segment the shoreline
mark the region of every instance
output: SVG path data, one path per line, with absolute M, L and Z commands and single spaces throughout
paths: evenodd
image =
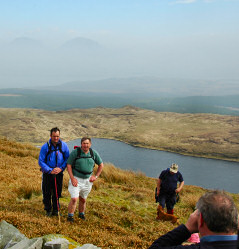
M 166 150 L 162 148 L 160 148 L 148 147 L 140 144 L 136 145 L 133 144 L 129 142 L 115 138 L 101 137 L 91 137 L 93 140 L 94 138 L 101 139 L 106 139 L 118 141 L 134 147 L 142 148 L 152 150 L 167 152 L 176 154 L 186 156 L 194 157 L 198 158 L 202 158 L 218 160 L 232 162 L 238 162 L 239 164 L 239 160 L 234 159 L 228 159 L 221 157 L 222 158 L 206 156 L 195 155 L 197 154 L 184 153 L 176 152 L 172 150 Z M 77 139 L 67 140 L 65 141 L 67 142 L 72 141 L 80 139 L 81 138 L 75 138 Z
M 239 154 L 238 156 L 239 144 L 238 117 L 214 115 L 197 114 L 160 113 L 139 109 L 129 108 L 113 109 L 96 108 L 85 110 L 78 109 L 67 111 L 55 112 L 40 110 L 18 109 L 1 109 L 1 115 L 3 122 L 0 128 L 0 135 L 17 142 L 28 143 L 40 146 L 49 139 L 49 127 L 57 126 L 62 128 L 62 141 L 68 141 L 80 138 L 84 136 L 99 138 L 112 139 L 123 142 L 132 146 L 154 150 L 163 151 L 188 156 L 234 162 L 239 162 Z

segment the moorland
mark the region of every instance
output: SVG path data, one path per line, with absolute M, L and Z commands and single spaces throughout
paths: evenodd
M 50 129 L 55 126 L 60 127 L 62 140 L 67 141 L 87 136 L 120 140 L 133 145 L 190 155 L 239 161 L 238 151 L 239 147 L 239 117 L 213 114 L 187 114 L 167 112 L 159 112 L 128 106 L 117 109 L 100 107 L 88 109 L 77 109 L 54 111 L 36 109 L 2 108 L 0 110 L 0 220 L 5 220 L 16 227 L 29 238 L 39 237 L 48 234 L 61 234 L 81 244 L 91 243 L 102 248 L 147 248 L 159 236 L 176 226 L 168 221 L 155 221 L 157 204 L 154 199 L 154 191 L 156 184 L 156 179 L 147 177 L 142 173 L 122 170 L 110 164 L 106 164 L 102 173 L 95 183 L 87 202 L 86 221 L 80 221 L 70 224 L 66 221 L 68 203 L 70 198 L 67 189 L 69 178 L 67 173 L 65 173 L 61 203 L 61 224 L 57 217 L 46 217 L 43 209 L 41 187 L 41 174 L 37 161 L 40 149 L 35 146 L 48 141 Z M 186 185 L 180 195 L 180 201 L 175 207 L 175 214 L 179 217 L 178 223 L 184 223 L 194 208 L 199 197 L 207 190 L 199 187 Z M 239 194 L 230 194 L 233 198 L 239 208 Z
M 163 112 L 158 112 L 151 110 L 146 110 L 131 106 L 126 106 L 122 108 L 105 108 L 101 107 L 86 109 L 74 109 L 62 111 L 50 111 L 34 109 L 0 108 L 0 136 L 19 142 L 26 142 L 36 145 L 40 145 L 49 138 L 49 130 L 53 127 L 58 126 L 61 130 L 62 139 L 66 141 L 77 139 L 83 136 L 88 136 L 98 138 L 106 138 L 119 140 L 131 144 L 131 145 L 195 156 L 222 159 L 226 160 L 239 161 L 239 116 L 235 116 L 211 114 L 198 114 Z
M 87 219 L 85 221 L 77 220 L 72 224 L 66 221 L 67 213 L 67 208 L 70 198 L 67 188 L 69 178 L 67 173 L 65 173 L 62 198 L 60 199 L 61 205 L 60 214 L 61 212 L 60 223 L 57 217 L 46 217 L 43 209 L 41 189 L 41 174 L 37 161 L 39 149 L 29 144 L 17 143 L 4 138 L 0 138 L 0 220 L 4 220 L 16 227 L 29 238 L 39 237 L 49 234 L 61 234 L 71 239 L 72 244 L 70 248 L 75 248 L 74 243 L 84 244 L 90 243 L 102 248 L 130 248 L 134 249 L 139 248 L 146 249 L 156 238 L 175 227 L 170 221 L 156 221 L 156 211 L 157 205 L 154 199 L 154 191 L 156 184 L 156 179 L 150 178 L 139 172 L 135 173 L 130 171 L 121 170 L 110 164 L 106 164 L 102 173 L 93 186 L 93 189 L 88 198 L 86 214 Z M 184 223 L 194 209 L 198 199 L 206 190 L 202 188 L 193 186 L 186 185 L 183 189 L 180 195 L 180 200 L 175 207 L 175 214 L 179 218 L 178 223 Z M 230 194 L 233 198 L 239 209 L 239 194 Z

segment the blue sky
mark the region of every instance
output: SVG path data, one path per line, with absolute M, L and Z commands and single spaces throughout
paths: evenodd
M 79 35 L 102 39 L 109 37 L 135 37 L 135 38 L 147 36 L 158 38 L 163 36 L 170 37 L 176 36 L 205 35 L 238 35 L 239 30 L 238 26 L 239 22 L 238 12 L 239 8 L 239 1 L 235 0 L 216 0 L 212 1 L 196 0 L 143 0 L 110 0 L 87 0 L 43 0 L 39 1 L 31 0 L 0 0 L 0 7 L 1 12 L 0 21 L 1 40 L 13 39 L 19 36 L 29 36 L 40 39 L 48 36 L 52 38 L 59 37 L 63 40 Z
M 146 75 L 163 77 L 208 78 L 234 78 L 239 79 L 239 53 L 239 0 L 103 0 L 4 0 L 0 0 L 0 44 L 5 45 L 20 37 L 26 37 L 41 41 L 46 47 L 54 49 L 61 46 L 64 42 L 77 37 L 82 37 L 94 40 L 104 47 L 113 50 L 118 62 L 115 67 L 123 66 L 121 74 L 114 68 L 112 62 L 108 62 L 111 66 L 111 73 L 95 68 L 95 74 L 89 74 L 90 70 L 82 72 L 70 71 L 65 74 L 72 75 L 69 80 L 74 80 L 80 77 L 85 78 L 124 77 Z M 57 78 L 52 75 L 49 82 L 59 82 L 59 78 L 63 81 L 68 80 L 66 76 Z M 6 81 L 8 69 L 10 74 L 12 68 L 10 64 L 5 73 L 5 78 L 0 81 Z M 34 74 L 24 82 L 30 82 Z M 123 67 L 124 63 L 130 61 L 129 65 Z M 97 65 L 88 65 L 93 68 Z M 0 65 L 5 62 L 0 60 Z M 10 81 L 14 84 L 14 78 Z

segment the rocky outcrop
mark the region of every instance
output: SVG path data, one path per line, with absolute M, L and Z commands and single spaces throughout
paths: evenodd
M 41 237 L 37 238 L 29 239 L 24 235 L 19 232 L 19 230 L 12 225 L 3 220 L 3 221 L 0 222 L 0 249 L 67 249 L 71 248 L 78 249 L 100 249 L 100 248 L 91 244 L 86 244 L 81 246 L 75 242 L 70 241 L 62 235 L 56 234 L 58 235 L 48 235 Z

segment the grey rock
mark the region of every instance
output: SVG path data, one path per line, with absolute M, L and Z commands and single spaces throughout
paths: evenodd
M 6 245 L 11 246 L 24 239 L 28 239 L 24 235 L 19 232 L 19 230 L 12 225 L 3 220 L 3 221 L 0 222 L 0 249 L 3 249 Z
M 0 249 L 69 249 L 69 244 L 72 248 L 72 246 L 76 249 L 102 249 L 92 244 L 84 244 L 83 246 L 79 246 L 77 242 L 69 240 L 62 235 L 58 234 L 54 234 L 46 235 L 42 237 L 38 238 L 29 239 L 24 235 L 19 232 L 19 230 L 12 225 L 3 220 L 3 221 L 0 222 Z
M 7 247 L 10 249 L 42 249 L 43 240 L 42 238 L 26 239 L 28 238 L 24 239 L 17 243 L 11 247 Z
M 83 246 L 75 248 L 76 249 L 102 249 L 92 244 L 84 244 Z
M 6 249 L 10 248 L 18 243 L 19 242 L 14 242 L 10 241 L 5 245 L 4 249 Z
M 62 238 L 59 238 L 55 239 L 51 241 L 49 241 L 45 243 L 43 248 L 46 249 L 68 249 L 69 247 L 69 241 L 66 239 Z

